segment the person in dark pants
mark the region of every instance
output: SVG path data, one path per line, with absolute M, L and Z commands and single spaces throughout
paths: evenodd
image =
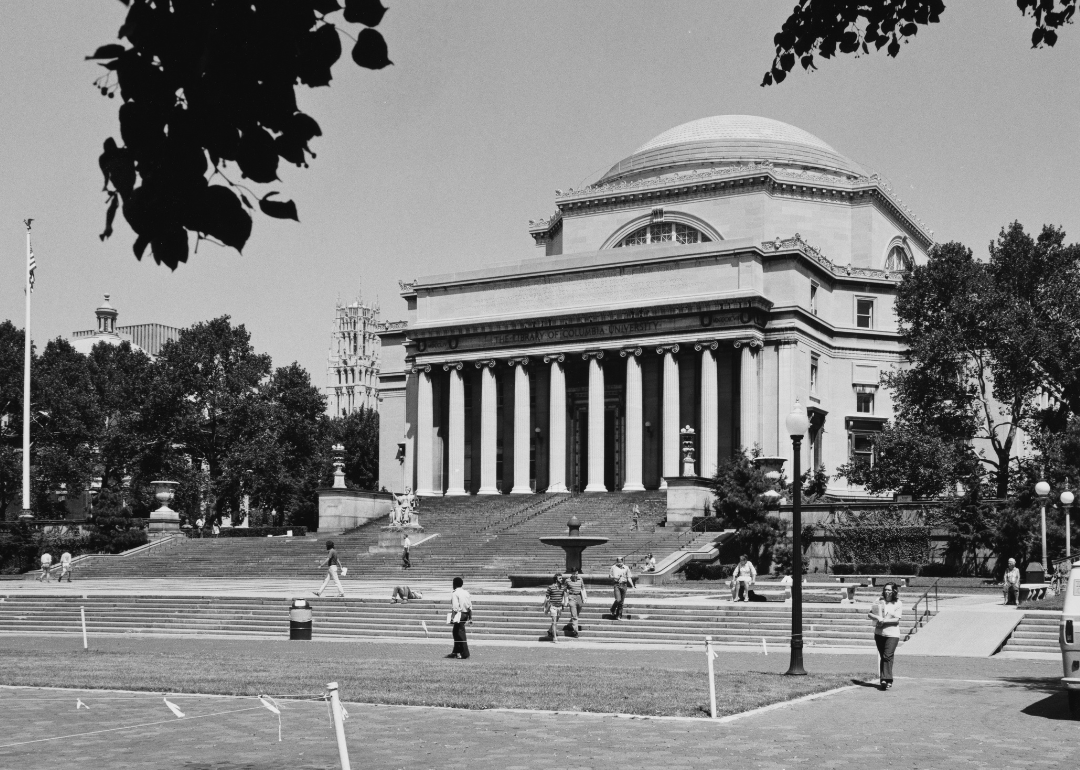
M 410 553 L 411 541 L 407 533 L 403 537 L 402 546 L 403 550 L 402 555 L 402 568 L 407 569 L 411 568 Z
M 622 620 L 624 603 L 627 589 L 634 587 L 631 571 L 624 563 L 620 555 L 611 569 L 609 574 L 614 584 L 614 602 L 611 608 L 611 613 L 614 620 Z
M 580 633 L 580 616 L 583 605 L 587 599 L 587 595 L 583 580 L 578 569 L 574 568 L 566 582 L 566 589 L 569 600 L 568 606 L 571 614 L 571 636 L 577 638 Z
M 889 582 L 883 588 L 882 597 L 868 614 L 868 618 L 875 621 L 875 641 L 880 657 L 880 689 L 885 690 L 891 689 L 893 682 L 893 661 L 896 648 L 900 640 L 900 631 L 899 626 L 904 608 L 898 597 L 899 589 L 896 583 Z
M 1008 560 L 1008 568 L 1004 575 L 1004 589 L 1005 605 L 1017 605 L 1019 594 L 1019 588 L 1021 581 L 1021 574 L 1016 565 L 1016 561 L 1013 557 Z
M 471 596 L 463 587 L 463 578 L 455 577 L 453 581 L 452 606 L 451 614 L 452 634 L 454 641 L 453 651 L 446 658 L 468 659 L 470 657 L 465 626 L 471 619 L 472 609 Z

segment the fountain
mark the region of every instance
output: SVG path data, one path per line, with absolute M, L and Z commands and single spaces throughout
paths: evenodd
M 601 545 L 608 542 L 608 538 L 583 536 L 579 535 L 580 523 L 576 516 L 572 516 L 567 523 L 568 535 L 540 537 L 540 541 L 546 545 L 557 546 L 563 548 L 566 554 L 565 567 L 567 572 L 576 569 L 582 572 L 582 553 L 585 548 L 596 545 Z

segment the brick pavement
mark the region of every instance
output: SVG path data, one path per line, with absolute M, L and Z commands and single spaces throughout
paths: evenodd
M 1075 767 L 1075 747 L 1080 736 L 1080 722 L 1069 720 L 1065 696 L 1058 686 L 1059 667 L 1052 662 L 925 658 L 904 661 L 892 692 L 861 687 L 719 725 L 703 719 L 678 720 L 504 711 L 467 711 L 421 707 L 351 705 L 346 729 L 354 768 L 508 770 L 520 768 L 711 768 L 852 768 Z M 187 770 L 251 770 L 274 767 L 338 768 L 331 730 L 323 704 L 290 704 L 284 715 L 284 742 L 276 743 L 276 719 L 260 707 L 218 718 L 172 722 L 160 699 L 106 700 L 106 693 L 86 693 L 91 710 L 74 710 L 76 694 L 49 690 L 0 690 L 1 743 L 165 719 L 165 725 L 0 750 L 0 766 L 29 770 L 62 766 Z M 253 702 L 178 695 L 174 699 L 189 716 L 249 707 Z M 851 670 L 851 658 L 814 654 L 807 662 L 814 670 Z M 763 662 L 746 655 L 746 667 Z

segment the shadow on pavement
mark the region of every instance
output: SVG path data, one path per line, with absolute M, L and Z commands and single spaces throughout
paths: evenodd
M 851 679 L 852 684 L 859 686 L 880 690 L 882 686 L 876 681 L 857 679 Z
M 1014 685 L 1034 692 L 1057 693 L 1065 693 L 1059 677 L 1001 677 L 999 681 L 1005 684 Z
M 1022 709 L 1021 713 L 1029 716 L 1040 717 L 1045 719 L 1065 721 L 1074 721 L 1069 709 L 1066 690 L 1059 688 L 1057 692 Z

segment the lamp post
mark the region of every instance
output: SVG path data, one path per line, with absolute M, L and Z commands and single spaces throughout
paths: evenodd
M 792 559 L 793 567 L 792 602 L 792 625 L 789 668 L 785 675 L 807 675 L 803 665 L 802 604 L 802 581 L 801 514 L 801 446 L 803 438 L 809 428 L 809 421 L 805 407 L 796 400 L 793 408 L 786 419 L 785 424 L 793 445 L 793 466 L 792 489 L 793 508 Z
M 1042 566 L 1045 571 L 1047 560 L 1046 516 L 1046 502 L 1051 490 L 1050 485 L 1042 478 L 1035 486 L 1036 495 L 1040 498 L 1041 510 L 1041 528 Z
M 1071 548 L 1071 522 L 1070 518 L 1071 506 L 1075 499 L 1074 495 L 1070 490 L 1066 489 L 1061 494 L 1059 499 L 1063 506 L 1065 515 L 1065 550 L 1071 566 L 1072 561 Z

